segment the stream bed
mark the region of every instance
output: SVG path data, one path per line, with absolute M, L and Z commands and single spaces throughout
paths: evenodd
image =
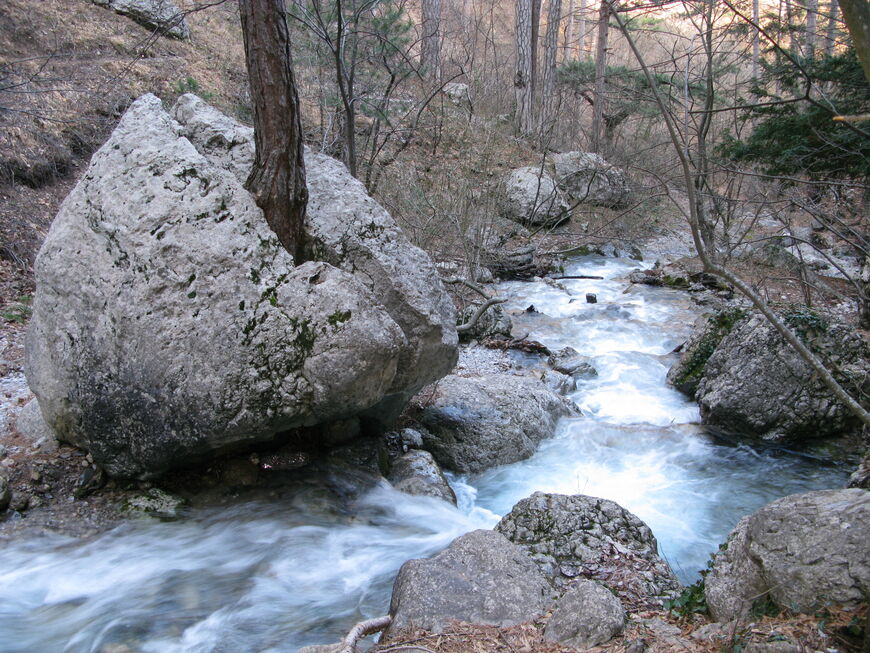
M 599 275 L 603 280 L 562 280 L 567 291 L 539 282 L 513 282 L 500 285 L 515 316 L 515 329 L 555 350 L 568 345 L 591 358 L 599 376 L 582 381 L 573 397 L 584 415 L 560 421 L 557 433 L 529 459 L 472 476 L 450 477 L 459 498 L 459 508 L 432 498 L 405 495 L 383 485 L 348 503 L 313 489 L 280 495 L 273 500 L 197 511 L 177 522 L 137 520 L 85 541 L 52 535 L 0 544 L 0 653 L 285 653 L 307 644 L 337 641 L 355 621 L 387 612 L 393 578 L 404 560 L 433 554 L 470 529 L 490 528 L 519 500 L 536 491 L 589 494 L 615 500 L 645 521 L 657 536 L 661 552 L 684 583 L 692 582 L 739 519 L 778 497 L 797 492 L 843 486 L 849 470 L 792 453 L 719 443 L 700 426 L 697 405 L 665 384 L 666 371 L 675 358 L 670 352 L 686 338 L 699 312 L 684 292 L 627 284 L 626 274 L 641 265 L 630 260 L 588 257 L 569 264 L 566 275 Z M 596 293 L 597 303 L 586 303 L 585 293 Z

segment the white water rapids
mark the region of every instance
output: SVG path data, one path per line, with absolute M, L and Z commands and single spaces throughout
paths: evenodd
M 542 443 L 533 458 L 472 477 L 452 479 L 460 499 L 460 509 L 434 499 L 405 495 L 383 486 L 348 504 L 312 488 L 282 495 L 270 501 L 199 511 L 177 522 L 135 521 L 85 541 L 52 535 L 0 544 L 0 653 L 283 653 L 307 644 L 337 641 L 356 620 L 386 613 L 394 574 L 406 559 L 431 555 L 465 531 L 490 527 L 518 501 L 536 490 L 594 495 L 615 500 L 645 521 L 657 536 L 661 551 L 684 582 L 691 582 L 740 517 L 783 495 L 843 485 L 847 471 L 791 454 L 716 444 L 698 424 L 697 406 L 665 384 L 665 373 L 675 357 L 668 353 L 687 336 L 697 313 L 683 292 L 628 285 L 624 277 L 637 263 L 618 259 L 587 258 L 571 265 L 565 274 L 602 275 L 605 280 L 564 280 L 572 295 L 541 283 L 503 283 L 511 311 L 534 305 L 539 313 L 523 313 L 516 321 L 515 332 L 526 331 L 552 349 L 570 345 L 592 359 L 600 375 L 582 383 L 574 397 L 584 416 L 562 421 L 555 437 Z M 585 303 L 586 292 L 597 293 L 598 304 Z

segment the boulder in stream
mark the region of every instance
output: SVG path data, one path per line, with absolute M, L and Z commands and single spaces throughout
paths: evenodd
M 523 549 L 511 543 L 502 535 L 493 531 L 477 530 L 457 538 L 442 552 L 429 559 L 411 560 L 402 565 L 394 584 L 390 608 L 393 621 L 387 633 L 388 638 L 402 631 L 418 629 L 436 633 L 443 632 L 451 620 L 486 625 L 507 627 L 531 620 L 541 615 L 553 597 L 553 592 L 544 575 Z
M 553 392 L 540 381 L 526 377 L 491 374 L 473 377 L 450 375 L 442 379 L 435 388 L 419 419 L 427 431 L 423 433 L 424 445 L 441 465 L 451 470 L 466 473 L 475 473 L 495 466 L 520 461 L 532 455 L 540 441 L 553 435 L 558 417 L 579 414 L 576 406 L 569 400 Z
M 152 94 L 133 103 L 61 207 L 34 265 L 37 289 L 27 340 L 26 375 L 47 424 L 62 439 L 88 450 L 110 475 L 147 478 L 223 451 L 269 440 L 287 429 L 326 424 L 368 412 L 388 420 L 415 390 L 445 374 L 456 360 L 455 313 L 429 258 L 407 241 L 386 213 L 337 162 L 316 155 L 308 158 L 310 235 L 324 260 L 296 265 L 266 224 L 261 212 L 232 169 L 241 158 L 222 154 L 245 146 L 244 129 L 199 101 L 187 95 L 187 124 L 176 123 Z
M 456 504 L 456 496 L 443 473 L 429 452 L 421 450 L 411 450 L 403 455 L 393 462 L 388 478 L 390 482 L 396 489 L 409 494 L 423 496 L 430 496 L 441 499 L 450 503 Z
M 496 527 L 497 531 L 525 549 L 557 587 L 566 588 L 578 577 L 603 582 L 621 597 L 634 604 L 644 602 L 652 606 L 660 605 L 663 599 L 672 597 L 681 587 L 667 562 L 657 554 L 657 540 L 643 521 L 613 501 L 582 495 L 565 495 L 538 492 L 518 502 Z
M 861 423 L 818 379 L 809 366 L 760 314 L 732 311 L 715 315 L 689 341 L 680 360 L 669 372 L 668 379 L 675 387 L 695 396 L 704 422 L 735 434 L 751 438 L 790 442 L 847 434 L 859 427 Z M 860 395 L 870 391 L 870 348 L 860 335 L 851 328 L 808 310 L 796 310 L 783 314 L 785 321 L 811 349 L 835 370 L 835 375 L 846 388 L 857 388 Z
M 600 584 L 589 580 L 581 580 L 575 584 L 557 601 L 555 609 L 544 631 L 544 640 L 561 643 L 579 649 L 586 649 L 605 643 L 624 630 L 626 619 L 626 613 L 618 598 L 610 591 Z
M 870 492 L 862 489 L 842 489 L 811 492 L 788 496 L 773 502 L 740 521 L 730 535 L 721 552 L 715 556 L 713 567 L 705 580 L 705 596 L 712 616 L 719 622 L 744 617 L 755 607 L 769 605 L 797 612 L 811 612 L 829 603 L 851 605 L 866 601 L 870 580 Z

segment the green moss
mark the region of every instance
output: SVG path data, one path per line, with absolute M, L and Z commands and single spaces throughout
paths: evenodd
M 192 299 L 196 297 L 197 295 L 196 291 L 192 291 L 187 294 L 188 299 L 189 298 Z
M 668 275 L 663 275 L 662 280 L 663 284 L 668 287 L 678 289 L 686 289 L 690 286 L 689 280 L 683 277 Z
M 345 311 L 337 311 L 326 318 L 331 326 L 336 327 L 341 324 L 348 321 L 351 317 L 351 310 Z
M 741 309 L 734 309 L 722 311 L 708 318 L 708 326 L 705 333 L 688 354 L 688 358 L 682 362 L 682 373 L 674 380 L 677 386 L 692 384 L 702 375 L 707 362 L 725 336 L 730 333 L 736 323 L 746 316 L 746 311 Z
M 826 332 L 830 325 L 829 321 L 823 316 L 809 308 L 805 307 L 797 307 L 788 310 L 783 313 L 783 317 L 786 324 L 800 336 L 804 340 L 814 335 Z

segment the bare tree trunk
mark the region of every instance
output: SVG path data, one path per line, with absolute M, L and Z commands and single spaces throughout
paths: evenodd
M 303 156 L 303 142 L 299 102 L 293 71 L 284 0 L 240 0 L 239 4 L 255 129 L 255 161 L 245 185 L 263 211 L 267 222 L 297 264 L 303 261 L 305 213 L 308 199 Z
M 607 61 L 607 48 L 609 28 L 610 4 L 608 0 L 602 0 L 600 5 L 596 51 L 596 63 L 591 148 L 592 152 L 601 154 L 602 140 L 603 119 L 605 104 L 605 96 Z
M 533 129 L 532 116 L 532 88 L 531 84 L 532 54 L 531 0 L 516 0 L 516 38 L 517 48 L 515 85 L 516 97 L 516 109 L 515 116 L 518 133 L 525 135 L 531 133 Z
M 565 35 L 563 59 L 564 63 L 573 59 L 572 52 L 572 43 L 574 39 L 573 29 L 574 27 L 574 4 L 575 0 L 569 0 L 569 6 L 567 14 L 567 21 L 565 31 Z
M 833 55 L 837 34 L 837 27 L 839 8 L 838 0 L 830 0 L 828 20 L 826 31 L 825 50 L 825 56 L 829 57 Z
M 865 0 L 839 0 L 840 8 L 842 9 L 843 17 L 852 38 L 857 55 L 861 63 L 866 77 L 870 81 L 870 4 Z
M 539 96 L 539 72 L 538 68 L 539 50 L 539 38 L 541 7 L 542 0 L 531 0 L 531 69 L 530 76 L 532 119 L 534 123 L 534 116 L 537 110 L 537 104 Z M 533 131 L 534 127 L 529 131 Z
M 752 61 L 752 77 L 756 82 L 759 78 L 760 37 L 760 33 L 758 29 L 753 29 L 753 36 Z M 752 20 L 755 25 L 759 25 L 759 0 L 753 0 L 752 11 Z
M 817 34 L 818 0 L 807 0 L 806 7 L 807 12 L 806 21 L 806 29 L 805 31 L 806 39 L 805 43 L 806 47 L 806 56 L 811 59 L 815 57 Z
M 578 59 L 584 59 L 586 51 L 587 13 L 587 0 L 580 0 L 578 46 Z
M 556 98 L 555 87 L 556 65 L 556 57 L 558 46 L 558 39 L 561 16 L 561 0 L 549 0 L 547 19 L 545 62 L 542 79 L 541 106 L 541 132 L 542 136 L 552 128 L 554 118 Z
M 441 78 L 441 0 L 422 0 L 422 25 L 421 66 L 429 78 L 437 80 Z

